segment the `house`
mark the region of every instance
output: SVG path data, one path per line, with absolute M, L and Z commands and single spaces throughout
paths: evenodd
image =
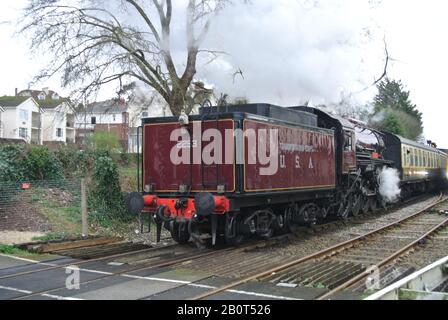
M 17 96 L 22 97 L 32 97 L 44 111 L 42 118 L 43 142 L 48 143 L 56 142 L 57 143 L 75 143 L 76 136 L 75 129 L 75 113 L 68 98 L 62 98 L 57 92 L 45 88 L 40 91 L 36 90 L 24 90 L 20 92 L 17 92 Z
M 128 107 L 124 100 L 118 99 L 105 100 L 107 101 L 91 103 L 82 111 L 77 114 L 75 126 L 76 130 L 76 137 L 78 142 L 82 141 L 89 135 L 97 131 L 101 131 L 102 130 L 110 132 L 115 132 L 118 136 L 123 146 L 124 150 L 128 150 L 129 116 Z
M 125 150 L 130 153 L 137 153 L 141 147 L 141 138 L 138 137 L 138 129 L 142 124 L 142 118 L 172 116 L 170 109 L 165 101 L 155 91 L 149 92 L 140 87 L 136 87 L 128 103 L 123 99 L 112 99 L 100 102 L 96 102 L 88 105 L 83 112 L 78 113 L 76 119 L 76 138 L 77 142 L 83 141 L 87 136 L 98 130 L 104 130 L 117 133 Z M 189 94 L 194 98 L 190 101 L 195 105 L 192 109 L 192 114 L 197 114 L 199 109 L 199 105 L 198 101 L 202 101 L 206 99 L 213 99 L 213 90 L 205 88 L 204 84 L 200 82 L 196 82 L 191 86 Z M 51 95 L 52 91 L 47 93 Z
M 142 124 L 142 120 L 143 118 L 172 116 L 172 112 L 166 102 L 158 93 L 153 90 L 148 92 L 148 90 L 138 86 L 134 89 L 134 93 L 128 104 L 130 122 L 129 124 L 128 153 L 136 153 L 141 151 L 142 138 L 138 134 L 138 129 Z M 199 109 L 202 103 L 207 100 L 212 104 L 216 106 L 217 102 L 214 96 L 214 90 L 206 87 L 206 85 L 202 82 L 197 81 L 192 83 L 188 93 L 190 97 L 189 101 L 191 110 L 190 115 L 199 114 Z
M 33 97 L 11 96 L 0 97 L 0 107 L 4 110 L 2 113 L 2 130 L 3 138 L 10 139 L 22 139 L 28 143 L 41 144 L 43 140 L 42 121 L 42 115 L 44 111 L 34 99 Z
M 3 114 L 5 110 L 0 105 L 0 139 L 3 138 L 4 123 L 3 120 Z

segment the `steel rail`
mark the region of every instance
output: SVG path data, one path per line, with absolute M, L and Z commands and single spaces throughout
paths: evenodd
M 123 272 L 109 275 L 89 281 L 82 284 L 86 284 L 112 276 L 122 275 L 129 272 L 135 272 L 170 266 L 189 261 L 193 259 L 197 259 L 226 251 L 246 251 L 252 248 L 258 248 L 261 246 L 271 245 L 288 237 L 290 235 L 285 235 L 260 242 L 251 243 L 239 248 L 229 248 L 222 250 L 209 252 L 187 257 L 179 260 L 177 259 L 166 261 L 162 263 L 141 268 L 127 270 Z M 0 280 L 23 276 L 48 271 L 59 269 L 65 269 L 74 265 L 80 266 L 92 263 L 105 261 L 118 258 L 167 249 L 178 246 L 177 244 L 164 247 L 155 247 L 137 251 L 118 254 L 94 259 L 52 266 L 50 267 L 27 271 L 14 274 L 7 275 L 0 277 Z M 63 289 L 64 288 L 57 288 L 31 294 L 30 296 L 34 296 Z M 438 205 L 436 203 L 431 206 Z M 24 298 L 23 296 L 17 299 Z M 357 238 L 363 238 L 363 236 Z M 41 263 L 45 265 L 45 262 Z
M 235 247 L 218 250 L 220 251 L 215 250 L 204 252 L 189 256 L 180 259 L 177 257 L 164 262 L 148 266 L 133 268 L 118 272 L 105 275 L 104 276 L 80 283 L 80 285 L 86 285 L 112 277 L 119 276 L 127 275 L 129 273 L 144 271 L 166 267 L 167 267 L 183 263 L 189 261 L 206 257 L 233 251 L 240 252 L 249 250 L 260 247 L 262 245 L 269 245 L 269 244 L 277 241 L 281 241 L 283 237 L 279 236 L 278 239 L 273 239 L 267 240 L 261 243 L 259 242 L 248 244 L 242 247 L 234 248 Z M 21 300 L 32 297 L 40 295 L 47 294 L 61 290 L 66 289 L 65 285 L 64 287 L 53 288 L 20 296 L 11 300 Z M 76 265 L 71 264 L 68 267 Z
M 441 229 L 448 225 L 448 217 L 447 219 L 432 229 L 416 240 L 402 248 L 398 250 L 390 256 L 385 259 L 376 265 L 379 268 L 383 267 L 387 265 L 394 260 L 405 254 L 411 250 L 415 247 L 421 245 L 422 242 L 430 237 Z M 334 295 L 369 276 L 371 272 L 365 271 L 349 280 L 337 287 L 317 298 L 316 300 L 325 300 Z
M 50 266 L 50 267 L 33 270 L 2 276 L 1 275 L 0 280 L 1 280 L 37 273 L 59 269 L 64 269 L 71 266 L 75 264 L 79 266 L 87 264 L 92 263 L 100 262 L 124 257 L 129 256 L 161 250 L 168 249 L 172 247 L 176 247 L 179 245 L 171 245 L 164 247 L 154 247 L 131 252 L 117 254 L 99 258 L 87 260 L 76 262 L 75 261 L 70 263 L 58 265 Z M 40 265 L 50 264 L 50 262 L 40 262 Z
M 215 295 L 236 287 L 258 279 L 272 275 L 273 273 L 277 273 L 289 268 L 303 263 L 312 260 L 320 259 L 325 257 L 332 256 L 338 253 L 346 250 L 354 246 L 359 242 L 384 231 L 402 224 L 423 214 L 437 205 L 446 201 L 448 198 L 444 198 L 441 193 L 437 201 L 414 214 L 385 226 L 369 232 L 365 234 L 344 242 L 310 255 L 273 268 L 267 271 L 257 273 L 221 287 L 194 297 L 189 300 L 201 300 Z
M 92 263 L 100 262 L 123 257 L 128 256 L 151 252 L 158 250 L 163 250 L 165 249 L 180 246 L 177 244 L 164 247 L 154 247 L 137 251 L 124 253 L 98 258 L 77 262 L 76 265 L 80 266 Z M 70 263 L 52 266 L 45 268 L 21 272 L 19 273 L 2 276 L 0 276 L 0 280 L 2 280 L 41 272 L 49 271 L 61 268 L 66 268 L 72 266 L 74 262 Z M 266 240 L 260 244 L 267 243 L 276 239 Z M 336 222 L 331 222 L 325 225 L 330 225 Z M 412 202 L 416 199 L 412 199 L 408 202 Z M 42 262 L 41 265 L 45 264 L 45 262 Z M 282 238 L 281 236 L 277 238 Z

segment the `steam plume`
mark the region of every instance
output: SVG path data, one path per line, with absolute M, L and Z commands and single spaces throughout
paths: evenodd
M 385 167 L 381 172 L 379 178 L 379 182 L 380 186 L 379 191 L 384 200 L 388 203 L 392 203 L 397 201 L 399 197 L 401 192 L 400 187 L 400 181 L 399 172 L 395 169 Z

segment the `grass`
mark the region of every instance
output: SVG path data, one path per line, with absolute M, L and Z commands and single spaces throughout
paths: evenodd
M 25 251 L 21 250 L 11 245 L 8 245 L 0 244 L 0 253 L 4 254 L 13 255 L 23 253 L 27 252 Z
M 21 258 L 34 260 L 37 261 L 43 261 L 53 259 L 56 257 L 50 254 L 40 254 L 27 251 L 16 248 L 15 246 L 9 245 L 0 244 L 0 254 L 4 254 Z
M 81 215 L 80 208 L 74 207 L 67 207 L 63 208 L 51 205 L 45 202 L 41 204 L 44 210 L 41 210 L 43 214 L 48 220 L 52 224 L 53 234 L 76 235 L 80 235 L 82 232 L 82 220 Z
M 52 226 L 52 231 L 44 237 L 40 237 L 38 241 L 57 240 L 64 239 L 71 235 L 80 235 L 82 232 L 82 222 L 80 205 L 71 204 L 65 207 L 55 201 L 45 199 L 44 195 L 46 191 L 45 189 L 35 189 L 33 192 L 32 200 L 35 201 L 37 206 L 39 206 L 41 214 L 47 219 Z
M 50 232 L 44 236 L 38 237 L 34 237 L 33 236 L 32 241 L 40 241 L 44 242 L 64 240 L 68 239 L 70 237 L 64 232 Z

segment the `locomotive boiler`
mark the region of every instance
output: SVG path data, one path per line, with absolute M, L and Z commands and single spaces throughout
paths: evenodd
M 130 194 L 127 199 L 129 211 L 136 214 L 150 214 L 157 226 L 158 240 L 162 228 L 169 230 L 174 240 L 180 243 L 185 243 L 191 240 L 201 245 L 208 237 L 215 245 L 220 239 L 232 245 L 240 244 L 246 237 L 254 236 L 268 238 L 279 232 L 288 232 L 293 224 L 312 225 L 324 220 L 331 215 L 345 219 L 351 215 L 357 215 L 387 202 L 380 191 L 380 173 L 385 168 L 394 168 L 400 176 L 403 195 L 432 188 L 446 178 L 447 156 L 439 150 L 408 141 L 392 134 L 374 130 L 359 122 L 331 115 L 317 108 L 301 107 L 286 108 L 265 104 L 251 104 L 234 106 L 201 108 L 200 115 L 164 118 L 147 118 L 143 120 L 141 167 L 139 182 L 140 191 Z

